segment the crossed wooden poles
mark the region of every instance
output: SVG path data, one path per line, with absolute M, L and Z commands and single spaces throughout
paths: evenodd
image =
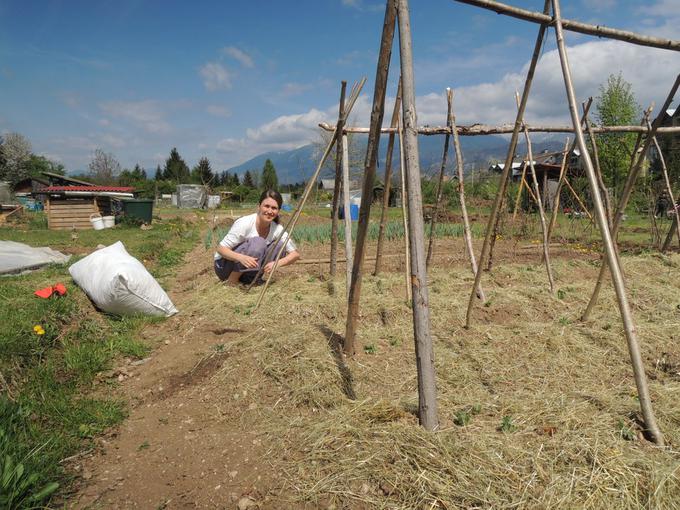
M 471 247 L 466 245 L 471 257 L 475 276 L 466 313 L 466 327 L 470 327 L 475 297 L 481 293 L 481 268 L 489 260 L 491 243 L 495 240 L 500 212 L 509 181 L 518 138 L 521 130 L 530 146 L 528 132 L 574 132 L 574 146 L 578 147 L 584 162 L 594 206 L 594 215 L 601 233 L 605 256 L 596 288 L 584 318 L 593 307 L 608 266 L 610 271 L 623 323 L 646 431 L 655 444 L 663 445 L 664 440 L 653 413 L 637 337 L 618 256 L 615 240 L 624 211 L 646 154 L 657 134 L 679 130 L 659 127 L 663 113 L 671 102 L 680 83 L 679 75 L 656 119 L 650 124 L 596 128 L 589 125 L 585 106 L 583 119 L 579 119 L 567 51 L 564 42 L 564 29 L 649 46 L 680 51 L 680 42 L 561 19 L 559 0 L 545 0 L 543 13 L 531 12 L 490 0 L 455 0 L 541 24 L 522 94 L 519 99 L 514 127 L 456 126 L 450 107 L 446 128 L 417 128 L 408 0 L 387 0 L 369 128 L 347 128 L 344 124 L 361 87 L 355 86 L 345 109 L 341 95 L 339 119 L 327 148 L 286 229 L 291 234 L 304 204 L 333 145 L 347 133 L 368 132 L 368 140 L 358 228 L 350 281 L 344 350 L 347 355 L 354 354 L 362 271 L 371 204 L 372 189 L 376 169 L 378 141 L 381 132 L 401 135 L 402 162 L 406 181 L 403 189 L 408 207 L 408 252 L 411 260 L 410 279 L 419 394 L 419 416 L 421 424 L 430 431 L 438 428 L 434 357 L 430 328 L 428 294 L 417 137 L 418 133 L 453 135 L 458 159 L 458 171 L 462 173 L 462 160 L 456 140 L 459 134 L 512 133 L 508 153 L 500 180 L 500 185 L 488 223 L 480 257 L 475 269 Z M 554 27 L 571 119 L 572 127 L 534 127 L 524 124 L 523 117 L 547 26 Z M 638 146 L 643 134 L 647 134 L 640 150 L 635 152 L 622 197 L 615 213 L 607 213 L 611 210 L 607 199 L 606 209 L 600 192 L 604 189 L 601 174 L 592 161 L 585 141 L 583 123 L 592 141 L 596 132 L 638 132 Z M 401 80 L 401 123 L 397 117 L 397 103 L 390 128 L 382 128 L 387 79 L 396 22 L 399 28 Z M 547 250 L 555 216 L 547 224 L 540 205 L 545 260 L 552 289 L 552 281 Z M 258 298 L 258 305 L 277 266 L 276 264 Z M 533 171 L 535 200 L 540 204 L 540 195 Z M 561 182 L 568 153 L 565 149 L 561 171 Z M 282 244 L 275 259 L 277 263 L 283 249 Z M 673 228 L 680 232 L 677 216 Z M 459 178 L 461 196 L 463 179 Z M 529 161 L 534 161 L 530 150 Z

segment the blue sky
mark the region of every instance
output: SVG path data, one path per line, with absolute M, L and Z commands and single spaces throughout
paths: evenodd
M 367 126 L 385 3 L 374 0 L 223 1 L 150 1 L 0 0 L 0 132 L 20 132 L 32 142 L 33 151 L 63 163 L 70 172 L 85 170 L 96 147 L 114 154 L 125 168 L 139 164 L 153 171 L 175 146 L 191 167 L 203 156 L 209 157 L 214 169 L 223 170 L 265 151 L 292 149 L 318 139 L 318 121 L 335 121 L 340 80 L 352 82 L 366 75 L 368 80 L 351 122 Z M 437 125 L 445 123 L 445 87 L 453 87 L 458 123 L 501 123 L 514 121 L 514 89 L 521 88 L 538 26 L 450 0 L 411 0 L 411 12 L 419 124 Z M 632 83 L 640 104 L 661 103 L 680 69 L 680 54 L 566 33 L 579 100 L 598 93 L 598 85 L 619 71 Z M 562 0 L 563 17 L 672 38 L 679 38 L 680 6 L 677 0 Z M 569 120 L 552 31 L 544 49 L 526 119 L 532 123 L 565 123 Z M 543 0 L 506 0 L 510 4 L 541 11 Z M 388 99 L 394 96 L 398 71 L 396 41 Z

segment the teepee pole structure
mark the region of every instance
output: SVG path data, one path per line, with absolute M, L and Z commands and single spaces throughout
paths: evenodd
M 387 151 L 385 169 L 384 185 L 383 200 L 379 227 L 374 274 L 376 276 L 380 273 L 383 255 L 384 247 L 385 230 L 387 222 L 392 175 L 393 158 L 395 139 L 395 133 L 390 133 L 388 139 Z M 390 125 L 393 127 L 398 127 L 399 115 L 399 110 L 401 106 L 401 80 L 399 80 L 393 112 Z
M 471 317 L 477 290 L 480 286 L 481 282 L 482 270 L 489 255 L 492 234 L 495 238 L 495 229 L 512 169 L 512 164 L 519 134 L 535 71 L 540 54 L 548 23 L 541 25 L 538 34 L 531 61 L 529 66 L 522 96 L 510 142 L 508 153 L 500 180 L 501 185 L 496 196 L 488 222 L 477 271 L 468 302 L 465 327 L 469 328 L 471 324 Z M 549 0 L 545 0 L 544 11 L 548 12 Z
M 529 133 L 526 129 L 523 129 L 527 147 L 527 151 L 537 207 L 539 212 L 543 242 L 543 258 L 545 263 L 549 286 L 550 293 L 554 294 L 555 288 L 554 279 L 550 259 L 549 250 L 548 231 L 543 204 L 535 169 L 533 157 L 532 146 Z M 516 101 L 519 109 L 520 103 L 519 94 L 516 91 Z M 546 186 L 543 187 L 545 191 Z
M 593 199 L 597 221 L 602 238 L 624 326 L 625 331 L 643 417 L 646 430 L 654 442 L 659 445 L 664 445 L 663 436 L 656 423 L 650 398 L 636 331 L 631 312 L 625 287 L 625 283 L 609 228 L 601 197 L 598 191 L 599 186 L 578 117 L 577 106 L 564 38 L 561 21 L 559 0 L 552 0 L 554 25 L 559 56 L 572 120 L 579 149 L 583 157 Z
M 615 240 L 618 233 L 619 228 L 629 200 L 640 172 L 646 155 L 658 128 L 663 118 L 664 113 L 671 103 L 680 85 L 680 75 L 678 75 L 666 99 L 652 125 L 651 131 L 648 131 L 639 153 L 635 150 L 632 156 L 632 161 L 635 161 L 630 170 L 621 196 L 616 211 L 613 216 L 612 221 L 611 235 Z M 597 302 L 600 290 L 606 274 L 608 260 L 605 258 L 602 263 L 596 284 L 587 307 L 582 316 L 583 322 L 588 319 Z M 649 111 L 644 114 L 647 116 Z
M 355 342 L 361 287 L 364 254 L 369 221 L 373 187 L 376 170 L 378 151 L 378 145 L 383 118 L 388 75 L 396 22 L 397 12 L 396 0 L 387 0 L 376 74 L 374 94 L 364 170 L 364 177 L 362 189 L 362 195 L 352 271 L 351 283 L 349 293 L 345 335 L 343 348 L 345 355 L 355 355 Z
M 657 152 L 662 170 L 663 175 L 667 193 L 671 201 L 672 206 L 675 208 L 676 203 L 674 195 L 672 189 L 664 157 L 660 146 L 656 137 L 654 137 L 653 142 Z M 676 229 L 678 236 L 679 244 L 680 242 L 680 225 L 677 221 L 673 222 Z M 676 211 L 676 217 L 677 215 L 677 209 Z
M 352 239 L 352 223 L 351 214 L 350 191 L 349 153 L 348 146 L 348 137 L 344 133 L 341 138 L 342 168 L 342 190 L 344 217 L 344 238 L 346 266 L 346 294 L 349 298 L 349 291 L 351 284 L 351 275 L 353 264 Z
M 551 213 L 551 218 L 548 224 L 547 238 L 546 240 L 549 245 L 556 223 L 560 204 L 560 197 L 562 188 L 565 181 L 568 165 L 568 159 L 570 154 L 574 147 L 573 144 L 570 149 L 569 142 L 569 138 L 567 137 L 564 148 L 557 188 L 556 187 L 555 197 L 553 201 L 553 207 Z
M 407 302 L 411 303 L 412 299 L 411 278 L 410 234 L 408 226 L 408 187 L 406 177 L 403 130 L 403 124 L 399 118 L 399 128 L 400 166 L 400 180 L 402 192 L 401 206 L 402 210 L 402 218 L 404 233 L 404 269 L 406 296 Z
M 412 300 L 413 320 L 419 399 L 419 422 L 426 430 L 433 431 L 439 428 L 433 341 L 430 332 L 429 300 L 426 263 L 424 244 L 424 224 L 422 210 L 421 179 L 419 163 L 417 124 L 413 66 L 412 45 L 408 0 L 398 0 L 398 15 L 400 58 L 403 94 L 402 109 L 404 158 L 407 181 L 409 213 L 408 217 L 410 240 Z

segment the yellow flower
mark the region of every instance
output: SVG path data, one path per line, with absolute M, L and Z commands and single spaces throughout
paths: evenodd
M 43 335 L 45 334 L 45 330 L 43 329 L 41 325 L 35 325 L 33 329 L 36 334 L 39 335 Z

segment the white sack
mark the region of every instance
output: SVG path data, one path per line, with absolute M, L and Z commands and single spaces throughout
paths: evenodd
M 138 260 L 128 254 L 122 242 L 118 241 L 111 246 L 98 250 L 69 267 L 69 271 L 76 284 L 81 287 L 94 303 L 102 310 L 109 313 L 122 315 L 138 313 L 159 316 L 170 316 L 178 312 L 165 292 L 154 278 Z

